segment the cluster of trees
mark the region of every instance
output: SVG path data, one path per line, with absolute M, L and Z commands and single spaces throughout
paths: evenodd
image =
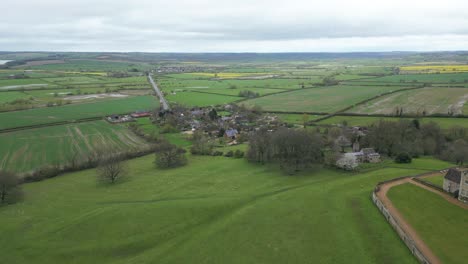
M 187 164 L 187 159 L 185 155 L 186 150 L 177 146 L 166 141 L 162 141 L 156 145 L 155 150 L 156 156 L 155 163 L 158 168 L 173 168 L 181 166 Z
M 19 178 L 14 173 L 0 170 L 0 205 L 9 204 L 16 202 L 21 199 L 22 195 L 22 192 L 19 184 L 20 184 Z
M 468 133 L 467 129 L 461 128 L 454 128 L 444 131 L 435 123 L 420 124 L 417 119 L 411 121 L 403 120 L 396 122 L 382 120 L 370 126 L 367 136 L 361 138 L 360 142 L 362 146 L 373 147 L 377 152 L 391 157 L 395 157 L 403 153 L 407 153 L 411 157 L 417 157 L 423 155 L 433 155 L 445 160 L 457 163 L 462 165 L 468 161 L 468 144 L 467 146 Z
M 249 161 L 263 164 L 268 163 L 275 163 L 279 164 L 280 168 L 289 174 L 293 174 L 299 171 L 310 167 L 315 164 L 321 164 L 324 158 L 323 151 L 324 143 L 320 134 L 316 132 L 305 130 L 299 130 L 283 128 L 273 132 L 269 132 L 265 130 L 260 130 L 252 134 L 249 140 L 249 146 L 247 154 L 247 158 Z
M 239 92 L 239 97 L 254 98 L 261 96 L 259 95 L 261 94 L 248 90 L 244 90 Z

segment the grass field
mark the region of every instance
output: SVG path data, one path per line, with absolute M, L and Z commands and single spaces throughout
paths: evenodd
M 468 215 L 466 210 L 450 203 L 438 195 L 414 185 L 406 183 L 400 186 L 394 187 L 389 190 L 388 196 L 407 221 L 413 226 L 420 236 L 437 256 L 446 264 L 465 263 L 468 258 L 468 251 L 465 249 L 468 244 L 468 236 L 465 234 L 468 229 Z
M 0 134 L 0 155 L 1 159 L 0 163 L 0 167 L 11 171 L 20 172 L 26 172 L 39 167 L 47 165 L 63 164 L 69 162 L 74 153 L 78 153 L 81 156 L 87 157 L 91 152 L 103 147 L 110 147 L 122 150 L 127 150 L 144 146 L 145 142 L 124 127 L 119 125 L 112 125 L 104 121 L 97 121 L 70 125 L 56 126 Z
M 329 87 L 324 87 L 308 89 L 304 89 L 287 93 L 275 94 L 255 99 L 249 100 L 243 103 L 248 106 L 252 106 L 256 105 L 261 106 L 264 110 L 277 111 L 313 112 L 334 112 L 342 109 L 382 93 L 394 90 L 396 88 L 382 86 L 376 87 L 371 87 L 365 86 L 361 87 L 355 86 L 331 86 Z
M 171 170 L 157 170 L 153 164 L 154 157 L 151 155 L 128 162 L 131 174 L 127 181 L 113 186 L 103 186 L 96 183 L 94 169 L 70 174 L 40 182 L 24 185 L 25 201 L 18 204 L 0 208 L 0 222 L 3 234 L 0 238 L 0 246 L 6 253 L 2 260 L 8 263 L 29 263 L 32 258 L 37 263 L 101 263 L 307 263 L 373 263 L 417 263 L 408 250 L 372 203 L 369 196 L 376 183 L 380 181 L 418 172 L 410 169 L 384 169 L 361 174 L 350 174 L 326 170 L 320 170 L 290 178 L 271 168 L 247 163 L 245 160 L 219 157 L 190 157 L 188 166 Z
M 335 116 L 318 122 L 318 124 L 323 125 L 338 125 L 343 123 L 345 120 L 348 126 L 368 126 L 380 120 L 392 121 L 403 120 L 414 120 L 414 118 L 409 118 L 387 117 L 378 117 L 356 116 Z M 468 119 L 462 118 L 443 118 L 432 117 L 428 118 L 417 118 L 422 124 L 427 123 L 434 122 L 438 124 L 441 128 L 446 129 L 453 127 L 461 127 L 468 128 Z
M 379 114 L 390 114 L 395 113 L 396 106 L 397 107 L 403 108 L 403 112 L 413 114 L 426 112 L 426 114 L 433 114 L 438 113 L 447 114 L 448 109 L 453 109 L 454 113 L 459 114 L 463 113 L 463 107 L 468 98 L 468 89 L 464 88 L 422 88 L 424 89 L 419 89 L 401 92 L 381 97 L 359 106 L 348 111 L 354 113 Z
M 127 113 L 142 109 L 152 109 L 158 106 L 157 100 L 151 96 L 139 96 L 122 99 L 109 100 L 100 102 L 68 105 L 57 107 L 38 108 L 36 109 L 20 111 L 0 113 L 0 129 L 12 128 L 17 127 L 49 123 L 92 117 L 97 117 L 121 113 Z
M 134 68 L 141 70 L 144 70 L 150 68 L 150 66 L 145 64 L 140 63 L 136 64 L 129 62 L 103 61 L 105 60 L 69 60 L 64 63 L 58 64 L 49 64 L 33 66 L 27 66 L 26 68 L 34 69 L 49 70 L 72 71 L 127 71 Z
M 423 178 L 422 180 L 432 183 L 438 186 L 443 187 L 444 175 L 436 175 L 438 176 L 434 176 Z
M 0 95 L 0 104 L 11 102 L 18 99 L 29 99 L 30 96 L 22 92 L 10 91 L 12 92 L 1 92 Z
M 449 74 L 408 74 L 388 76 L 373 79 L 370 81 L 383 82 L 409 82 L 432 83 L 466 83 L 468 80 L 468 73 L 451 73 Z
M 192 143 L 188 138 L 188 136 L 181 133 L 180 132 L 176 133 L 168 133 L 160 134 L 160 127 L 152 123 L 151 122 L 149 118 L 139 118 L 138 120 L 137 118 L 137 123 L 142 130 L 143 130 L 145 134 L 150 135 L 159 135 L 159 137 L 163 137 L 171 143 L 182 147 L 186 147 L 191 145 Z
M 192 92 L 188 91 L 183 92 L 176 92 L 176 94 L 169 94 L 164 97 L 171 103 L 174 102 L 183 105 L 191 107 L 193 106 L 197 106 L 201 107 L 215 105 L 220 105 L 230 103 L 242 99 L 241 97 L 213 94 Z

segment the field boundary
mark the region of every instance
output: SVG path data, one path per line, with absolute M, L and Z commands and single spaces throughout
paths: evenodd
M 427 258 L 419 249 L 412 237 L 407 234 L 402 228 L 398 222 L 395 218 L 380 200 L 377 196 L 375 190 L 372 194 L 372 199 L 374 203 L 392 227 L 410 250 L 412 254 L 416 257 L 419 262 L 424 264 L 428 264 L 432 263 Z
M 390 184 L 394 184 L 399 181 L 406 182 L 415 181 L 415 183 L 420 183 L 418 178 L 431 175 L 450 169 L 450 168 L 433 171 L 411 176 L 404 176 L 381 182 L 379 182 L 372 193 L 372 200 L 382 214 L 396 232 L 400 238 L 410 250 L 420 263 L 427 264 L 437 264 L 441 262 L 428 247 L 422 239 L 418 237 L 417 233 L 413 230 L 414 234 L 410 234 L 411 232 L 407 229 L 414 229 L 407 223 L 403 224 L 400 222 L 405 222 L 402 216 L 397 216 L 394 214 L 399 214 L 396 208 L 389 209 L 379 197 L 380 192 L 384 186 L 388 188 L 383 194 L 385 198 L 386 192 L 393 186 Z M 394 213 L 390 212 L 393 210 L 397 212 Z M 390 201 L 388 206 L 392 206 Z
M 0 129 L 0 133 L 6 133 L 19 131 L 24 130 L 34 129 L 47 127 L 54 126 L 58 126 L 63 125 L 80 123 L 97 121 L 102 120 L 104 120 L 102 116 L 98 116 L 100 117 L 91 117 L 72 120 L 63 121 L 48 123 L 34 125 L 17 127 L 13 128 Z

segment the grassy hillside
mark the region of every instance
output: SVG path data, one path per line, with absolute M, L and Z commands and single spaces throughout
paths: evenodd
M 261 263 L 417 263 L 413 257 L 370 200 L 370 192 L 378 181 L 420 172 L 413 169 L 384 169 L 362 174 L 352 174 L 323 170 L 292 177 L 282 175 L 275 169 L 250 164 L 243 160 L 220 157 L 191 157 L 188 166 L 172 170 L 159 170 L 154 168 L 152 155 L 129 161 L 131 177 L 125 182 L 111 186 L 97 185 L 94 170 L 88 170 L 34 183 L 24 185 L 25 201 L 18 204 L 0 208 L 0 222 L 3 234 L 0 238 L 0 246 L 4 252 L 10 252 L 2 257 L 6 263 L 30 263 L 31 259 L 38 263 Z
M 389 198 L 402 213 L 406 220 L 414 227 L 421 237 L 428 245 L 435 254 L 441 259 L 443 263 L 465 263 L 468 258 L 468 252 L 466 248 L 468 241 L 466 230 L 468 230 L 468 215 L 466 210 L 450 203 L 438 195 L 411 184 L 405 184 L 390 189 L 388 193 Z

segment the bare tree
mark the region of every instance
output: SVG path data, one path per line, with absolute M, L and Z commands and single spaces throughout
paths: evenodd
M 121 155 L 115 154 L 110 153 L 103 157 L 101 159 L 97 168 L 98 176 L 101 180 L 110 182 L 111 183 L 115 182 L 126 174 L 127 170 L 122 158 Z
M 156 145 L 155 150 L 156 154 L 155 163 L 159 168 L 172 168 L 185 165 L 188 162 L 185 156 L 186 150 L 182 148 L 180 148 L 175 145 L 168 143 L 170 142 L 163 141 Z
M 21 191 L 19 187 L 19 180 L 15 174 L 10 172 L 0 170 L 0 201 L 2 204 L 15 202 L 16 201 L 21 197 Z

